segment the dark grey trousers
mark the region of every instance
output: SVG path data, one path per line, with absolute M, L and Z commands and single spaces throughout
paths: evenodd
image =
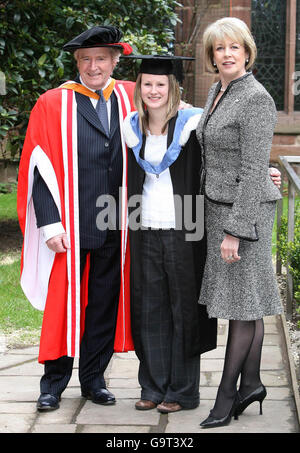
M 139 381 L 142 389 L 141 398 L 158 403 L 162 401 L 169 402 L 177 402 L 185 408 L 193 408 L 199 405 L 200 356 L 188 357 L 184 353 L 183 330 L 183 321 L 181 301 L 182 292 L 180 270 L 182 264 L 176 246 L 174 230 L 158 230 L 148 229 L 142 232 L 142 269 L 143 283 L 141 319 L 141 332 L 142 352 L 140 356 Z

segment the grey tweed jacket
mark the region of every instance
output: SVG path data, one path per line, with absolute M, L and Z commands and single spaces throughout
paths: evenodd
M 273 99 L 265 89 L 254 77 L 251 72 L 230 83 L 211 115 L 210 112 L 211 108 L 221 86 L 220 82 L 212 86 L 209 92 L 206 105 L 197 128 L 197 136 L 200 143 L 204 162 L 203 186 L 205 195 L 211 200 L 218 203 L 233 205 L 229 215 L 224 224 L 224 231 L 234 236 L 253 241 L 258 240 L 255 226 L 258 220 L 260 203 L 280 199 L 281 195 L 277 187 L 273 184 L 268 171 L 271 146 L 277 115 Z

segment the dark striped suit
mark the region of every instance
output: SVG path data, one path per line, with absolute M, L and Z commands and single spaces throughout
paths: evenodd
M 111 122 L 110 137 L 107 137 L 95 110 L 89 98 L 77 92 L 76 97 L 78 112 L 78 170 L 79 192 L 80 246 L 86 249 L 98 248 L 104 243 L 107 233 L 98 229 L 96 225 L 96 218 L 102 208 L 96 208 L 96 202 L 98 197 L 105 194 L 109 194 L 115 197 L 117 210 L 118 208 L 119 189 L 121 185 L 122 171 L 122 156 L 117 99 L 113 92 L 111 96 Z M 42 180 L 36 167 L 33 190 L 33 197 L 38 227 L 60 221 L 58 210 L 46 185 Z
M 117 226 L 116 231 L 98 230 L 96 223 L 96 218 L 102 208 L 96 206 L 97 197 L 107 194 L 114 196 L 118 210 L 119 189 L 122 178 L 122 156 L 118 106 L 117 99 L 113 92 L 111 96 L 111 106 L 110 137 L 106 135 L 96 112 L 89 98 L 76 92 L 77 113 L 79 218 L 81 276 L 84 269 L 87 255 L 90 254 L 89 292 L 88 303 L 85 314 L 85 328 L 80 350 L 79 375 L 82 389 L 94 389 L 105 386 L 103 374 L 113 353 L 113 347 L 115 326 L 120 283 L 120 233 Z M 45 373 L 41 380 L 41 392 L 60 395 L 67 385 L 72 373 L 73 359 L 69 357 L 62 357 L 56 360 L 45 362 Z M 33 198 L 38 227 L 46 225 L 60 221 L 58 210 L 46 185 L 36 167 L 35 172 L 33 190 Z

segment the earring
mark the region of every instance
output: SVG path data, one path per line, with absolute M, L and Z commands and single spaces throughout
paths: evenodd
M 249 59 L 246 59 L 245 64 L 246 62 L 246 66 L 249 62 Z
M 219 71 L 215 62 L 213 62 L 213 65 L 215 69 L 215 72 L 218 73 Z

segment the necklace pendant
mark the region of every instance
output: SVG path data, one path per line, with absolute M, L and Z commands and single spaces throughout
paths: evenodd
M 159 174 L 156 174 L 156 178 L 158 179 L 159 178 Z

